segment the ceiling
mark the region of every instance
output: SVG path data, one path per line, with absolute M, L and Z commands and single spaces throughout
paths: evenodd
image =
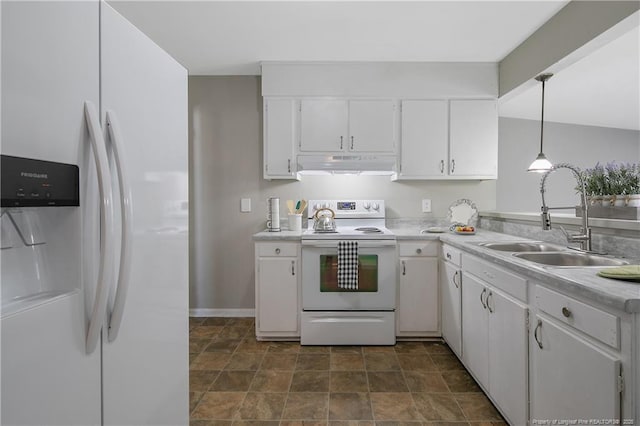
M 260 75 L 260 61 L 303 61 L 498 62 L 568 3 L 568 0 L 434 1 L 188 1 L 109 0 L 110 4 L 188 69 L 190 75 Z M 547 85 L 545 112 L 550 121 L 638 129 L 638 45 L 636 32 L 635 44 L 631 34 L 606 47 L 558 73 Z M 501 104 L 501 115 L 540 120 L 540 92 L 534 87 Z

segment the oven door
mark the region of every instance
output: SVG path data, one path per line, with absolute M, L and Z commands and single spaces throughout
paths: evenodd
M 302 301 L 304 310 L 329 310 L 334 311 L 365 310 L 394 310 L 396 303 L 396 242 L 392 240 L 358 240 L 359 271 L 358 278 L 358 289 L 342 289 L 337 286 L 337 261 L 338 257 L 337 240 L 302 240 Z

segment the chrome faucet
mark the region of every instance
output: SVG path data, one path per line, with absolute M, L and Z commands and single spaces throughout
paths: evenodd
M 546 181 L 550 173 L 558 169 L 563 168 L 571 170 L 581 189 L 581 200 L 582 226 L 579 234 L 569 234 L 561 225 L 560 228 L 569 243 L 580 242 L 580 250 L 587 252 L 592 252 L 591 229 L 588 225 L 588 207 L 585 182 L 581 170 L 577 167 L 567 163 L 559 163 L 554 165 L 551 169 L 544 174 L 541 180 L 540 187 L 542 202 L 541 212 L 542 224 L 542 230 L 551 230 L 551 220 L 549 210 L 556 209 L 572 209 L 575 207 L 547 207 L 545 200 L 545 187 Z

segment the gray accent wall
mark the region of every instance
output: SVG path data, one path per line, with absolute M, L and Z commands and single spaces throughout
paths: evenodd
M 496 210 L 510 212 L 534 212 L 540 210 L 541 200 L 539 189 L 541 174 L 525 172 L 539 151 L 540 135 L 540 121 L 500 117 L 499 122 L 499 147 L 498 176 L 496 192 Z M 544 131 L 544 152 L 552 163 L 570 163 L 581 168 L 592 168 L 598 161 L 602 164 L 613 161 L 632 163 L 640 163 L 640 131 L 545 122 Z M 579 204 L 579 199 L 574 190 L 576 182 L 569 170 L 561 169 L 554 172 L 547 180 L 546 200 L 550 206 L 569 206 Z
M 189 77 L 190 161 L 190 226 L 191 232 L 190 309 L 216 309 L 225 310 L 254 308 L 254 253 L 252 235 L 266 227 L 266 199 L 271 196 L 280 197 L 282 218 L 286 199 L 361 198 L 380 198 L 386 201 L 388 218 L 415 218 L 428 220 L 445 217 L 450 204 L 461 198 L 470 198 L 480 210 L 494 210 L 496 206 L 496 181 L 415 181 L 391 182 L 389 176 L 304 176 L 301 181 L 267 181 L 262 178 L 262 101 L 259 76 L 207 77 Z M 240 198 L 251 198 L 252 213 L 240 213 Z M 421 213 L 421 198 L 432 199 L 432 213 Z

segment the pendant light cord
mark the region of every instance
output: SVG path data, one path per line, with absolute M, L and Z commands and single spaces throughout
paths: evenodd
M 540 153 L 543 153 L 543 138 L 544 118 L 544 106 L 545 102 L 544 101 L 545 87 L 545 83 L 546 79 L 542 79 L 542 98 L 541 119 L 541 125 L 540 146 Z

